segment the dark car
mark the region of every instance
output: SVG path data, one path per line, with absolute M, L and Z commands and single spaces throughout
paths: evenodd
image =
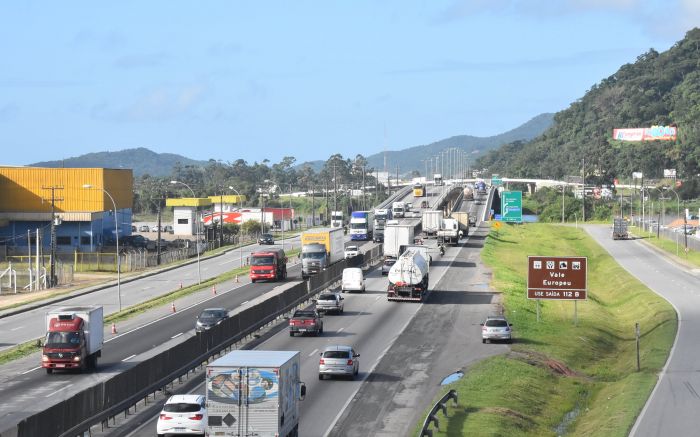
M 388 275 L 389 272 L 392 266 L 396 263 L 396 259 L 388 258 L 389 259 L 385 259 L 382 265 L 381 270 L 381 274 L 384 275 Z
M 302 334 L 310 333 L 317 337 L 323 333 L 323 322 L 321 314 L 315 310 L 297 310 L 289 320 L 289 335 L 293 336 L 296 334 Z
M 476 226 L 476 217 L 472 215 L 469 215 L 468 220 L 469 226 Z
M 263 234 L 259 237 L 258 242 L 258 244 L 265 244 L 270 245 L 274 244 L 274 237 L 270 234 Z
M 124 247 L 129 247 L 139 249 L 145 249 L 147 244 L 147 239 L 141 235 L 130 235 L 132 236 L 127 236 L 120 239 L 120 243 L 122 243 Z
M 200 332 L 205 331 L 219 324 L 224 320 L 228 318 L 228 311 L 223 308 L 209 308 L 203 310 L 197 318 L 195 327 L 195 331 L 199 333 Z

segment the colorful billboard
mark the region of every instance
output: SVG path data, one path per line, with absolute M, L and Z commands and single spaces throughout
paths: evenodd
M 677 137 L 677 128 L 673 126 L 653 126 L 649 128 L 640 128 L 618 129 L 613 129 L 613 139 L 621 141 L 631 141 L 631 142 L 660 140 L 669 141 L 675 141 Z

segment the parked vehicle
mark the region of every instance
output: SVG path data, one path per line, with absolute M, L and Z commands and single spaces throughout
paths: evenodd
M 178 434 L 205 435 L 206 428 L 208 420 L 205 396 L 192 394 L 170 396 L 164 405 L 157 422 L 157 436 L 160 437 L 169 434 Z
M 316 336 L 323 334 L 323 323 L 321 314 L 317 311 L 312 309 L 313 310 L 297 310 L 289 320 L 289 332 L 290 336 L 294 336 L 296 334 L 302 334 L 311 333 Z
M 508 322 L 504 316 L 488 316 L 484 323 L 480 324 L 482 328 L 482 343 L 486 343 L 495 340 L 503 340 L 512 343 L 512 324 Z
M 405 206 L 404 202 L 393 202 L 392 205 L 392 216 L 395 218 L 403 218 L 405 214 Z
M 434 185 L 436 186 L 440 186 L 444 185 L 442 175 L 440 174 L 434 174 Z
M 136 235 L 126 236 L 120 238 L 120 245 L 123 245 L 123 247 L 129 247 L 137 249 L 145 249 L 147 245 L 147 239 L 141 235 Z
M 405 223 L 398 223 L 400 224 L 386 226 L 383 251 L 386 257 L 397 258 L 401 255 L 401 247 L 411 245 L 414 243 L 415 234 L 414 233 L 415 228 L 413 224 Z
M 171 241 L 171 246 L 175 248 L 186 248 L 190 247 L 193 243 L 191 240 L 187 239 L 178 238 L 176 239 Z
M 139 228 L 139 232 L 149 232 L 150 230 L 149 226 L 147 225 L 141 225 Z
M 327 347 L 320 353 L 319 368 L 319 380 L 329 377 L 336 376 L 344 376 L 353 379 L 359 372 L 359 360 L 360 354 L 356 352 L 352 346 L 342 345 L 332 345 Z
M 137 227 L 135 225 L 131 225 L 131 231 L 133 232 L 137 232 Z
M 273 245 L 274 243 L 274 238 L 272 234 L 266 233 L 265 234 L 261 234 L 259 238 L 258 239 L 258 244 L 263 245 Z
M 444 216 L 444 212 L 441 210 L 427 210 L 422 212 L 422 229 L 424 234 L 434 236 L 442 228 Z
M 460 235 L 460 230 L 456 219 L 449 218 L 445 218 L 442 222 L 441 228 L 437 232 L 438 241 L 444 244 L 448 244 L 457 245 L 459 241 Z
M 221 323 L 229 317 L 228 312 L 225 308 L 207 308 L 202 311 L 197 318 L 195 326 L 195 332 L 198 333 L 208 330 L 217 325 Z
M 283 280 L 287 278 L 287 271 L 286 264 L 288 260 L 284 250 L 280 248 L 278 249 L 260 250 L 251 254 L 250 259 L 250 266 L 249 277 L 253 283 L 259 280 Z
M 160 229 L 162 232 L 162 228 L 157 225 L 153 225 L 150 230 L 152 232 L 158 232 Z
M 365 281 L 363 272 L 361 268 L 344 268 L 341 281 L 341 290 L 344 294 L 347 291 L 354 291 L 365 292 Z
M 394 258 L 385 258 L 383 262 L 381 269 L 381 273 L 383 276 L 388 275 L 389 272 L 392 266 L 396 263 L 396 259 Z
M 163 232 L 170 233 L 168 234 L 172 234 L 174 233 L 174 229 L 172 225 L 165 225 L 163 228 Z
M 46 335 L 42 351 L 42 360 L 41 367 L 46 369 L 47 374 L 51 374 L 56 369 L 77 369 L 81 371 L 97 368 L 97 360 L 101 355 L 103 343 L 103 306 L 83 306 L 81 307 L 67 307 L 50 310 L 46 315 Z
M 344 253 L 344 258 L 347 259 L 354 257 L 359 255 L 359 250 L 358 246 L 352 245 L 348 245 L 350 246 L 346 246 Z
M 342 211 L 331 211 L 331 228 L 342 228 L 344 225 L 344 216 Z
M 617 217 L 613 219 L 613 223 L 612 236 L 613 240 L 626 239 L 629 237 L 627 223 L 623 218 Z
M 429 268 L 426 261 L 417 249 L 410 248 L 405 251 L 391 268 L 388 275 L 389 283 L 387 290 L 387 294 L 388 300 L 395 301 L 412 301 L 421 302 L 427 296 L 429 283 Z
M 350 232 L 351 240 L 358 240 L 363 241 L 372 239 L 372 224 L 370 214 L 368 211 L 353 211 L 351 215 L 350 226 Z
M 385 209 L 374 209 L 373 237 L 373 241 L 381 243 L 384 239 L 385 229 L 388 221 L 393 219 L 392 210 L 383 208 Z
M 413 184 L 413 193 L 414 197 L 424 197 L 425 195 L 425 188 L 423 184 L 419 182 L 417 182 Z
M 299 351 L 235 350 L 207 365 L 206 374 L 206 404 L 208 415 L 206 431 L 208 436 L 271 436 L 290 437 L 299 435 L 299 401 L 305 400 L 306 386 L 300 379 L 301 362 Z
M 321 271 L 344 258 L 344 243 L 343 230 L 340 228 L 324 228 L 305 231 L 301 236 L 302 252 L 301 250 L 302 266 L 302 278 L 306 279 L 311 275 Z
M 320 313 L 324 313 L 333 312 L 339 314 L 343 314 L 344 310 L 344 304 L 343 302 L 344 298 L 340 294 L 336 293 L 322 293 L 315 301 L 316 306 L 316 310 Z

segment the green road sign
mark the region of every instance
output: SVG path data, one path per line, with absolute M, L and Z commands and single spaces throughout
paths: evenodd
M 494 186 L 502 186 L 503 184 L 502 178 L 498 177 L 492 177 L 491 181 L 491 185 Z
M 522 223 L 522 192 L 518 191 L 504 191 L 501 195 L 501 220 L 505 222 L 509 222 Z

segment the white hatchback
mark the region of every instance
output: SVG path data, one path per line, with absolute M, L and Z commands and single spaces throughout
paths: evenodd
M 167 434 L 205 435 L 207 420 L 207 413 L 204 395 L 174 395 L 167 400 L 159 416 L 157 424 L 157 435 L 161 437 Z

